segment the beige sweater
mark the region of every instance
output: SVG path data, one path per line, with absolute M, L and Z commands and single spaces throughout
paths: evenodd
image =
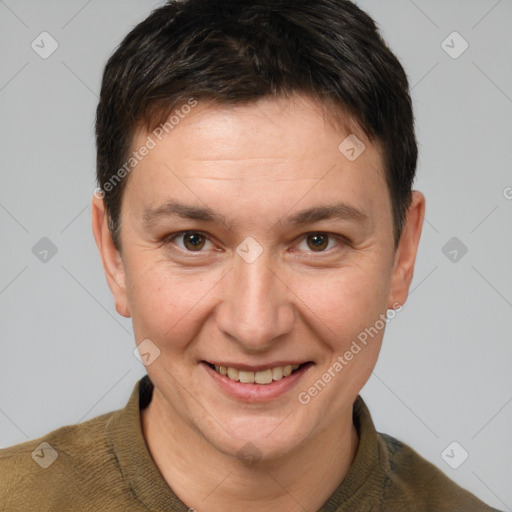
M 140 408 L 146 407 L 151 399 L 153 385 L 146 375 L 136 385 L 126 407 L 80 424 L 60 428 L 38 439 L 0 450 L 0 512 L 7 512 L 165 512 L 188 512 L 190 508 L 178 498 L 164 480 L 153 462 L 144 440 L 140 424 Z M 393 438 L 376 431 L 369 412 L 361 397 L 354 403 L 354 421 L 360 440 L 356 456 L 348 474 L 319 512 L 457 512 L 486 512 L 494 510 L 454 483 L 435 467 L 407 446 Z

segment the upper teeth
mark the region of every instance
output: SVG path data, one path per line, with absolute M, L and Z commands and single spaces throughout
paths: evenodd
M 215 370 L 222 375 L 226 376 L 231 380 L 238 382 L 246 383 L 269 384 L 273 381 L 276 381 L 288 376 L 295 370 L 299 368 L 298 363 L 293 365 L 289 365 L 277 367 L 255 372 L 239 370 L 235 368 L 215 365 Z

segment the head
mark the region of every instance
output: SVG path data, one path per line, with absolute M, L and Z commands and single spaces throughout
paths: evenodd
M 250 440 L 267 459 L 282 456 L 331 426 L 347 411 L 374 368 L 381 345 L 387 309 L 400 308 L 408 295 L 425 207 L 422 194 L 412 191 L 417 155 L 412 108 L 405 71 L 380 37 L 373 21 L 354 4 L 344 0 L 299 1 L 295 0 L 185 0 L 160 7 L 129 33 L 106 65 L 97 115 L 97 178 L 101 192 L 93 197 L 93 229 L 118 313 L 132 318 L 137 345 L 148 339 L 155 355 L 147 369 L 160 402 L 218 451 L 233 455 Z M 288 365 L 301 364 L 289 387 L 274 395 L 235 396 L 218 384 L 214 364 L 250 371 Z

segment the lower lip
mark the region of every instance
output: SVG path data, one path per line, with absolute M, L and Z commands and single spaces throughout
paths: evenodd
M 289 376 L 268 384 L 255 384 L 236 382 L 220 374 L 213 369 L 205 362 L 200 363 L 221 389 L 231 397 L 247 402 L 264 402 L 282 396 L 296 385 L 314 363 L 308 363 L 302 366 Z

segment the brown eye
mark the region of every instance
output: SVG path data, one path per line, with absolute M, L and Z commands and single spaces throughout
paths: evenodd
M 205 233 L 197 231 L 180 231 L 182 232 L 173 233 L 166 236 L 162 239 L 163 244 L 171 250 L 178 248 L 183 253 L 192 253 L 190 252 L 200 253 L 204 255 L 208 252 L 208 245 L 211 245 L 210 249 L 215 249 L 215 246 Z
M 318 233 L 318 234 L 309 235 L 307 238 L 308 242 L 308 247 L 312 249 L 313 251 L 317 252 L 322 251 L 328 246 L 329 242 L 329 236 L 325 234 Z
M 205 237 L 198 233 L 192 232 L 187 232 L 182 235 L 183 242 L 186 249 L 192 251 L 200 251 L 204 247 L 205 243 Z

